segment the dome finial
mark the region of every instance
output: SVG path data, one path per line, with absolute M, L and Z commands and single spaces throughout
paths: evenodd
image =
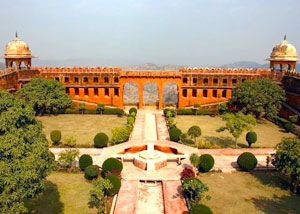
M 286 40 L 286 33 L 284 36 L 284 40 Z
M 17 30 L 15 36 L 16 34 L 16 38 L 18 38 L 18 35 Z

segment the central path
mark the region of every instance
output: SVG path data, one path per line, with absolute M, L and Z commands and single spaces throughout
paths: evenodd
M 149 141 L 155 141 L 157 140 L 156 123 L 155 113 L 151 112 L 145 112 L 144 130 L 144 140 Z

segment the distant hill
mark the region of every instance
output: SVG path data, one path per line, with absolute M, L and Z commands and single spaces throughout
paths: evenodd
M 232 63 L 230 64 L 226 64 L 219 67 L 223 68 L 269 68 L 269 63 L 262 64 L 256 63 L 258 62 L 248 61 L 240 61 L 238 62 Z
M 4 63 L 0 63 L 0 70 L 2 70 L 6 68 L 5 64 Z
M 186 66 L 178 65 L 164 65 L 160 66 L 152 63 L 144 63 L 146 64 L 138 65 L 132 65 L 121 67 L 125 70 L 179 70 Z

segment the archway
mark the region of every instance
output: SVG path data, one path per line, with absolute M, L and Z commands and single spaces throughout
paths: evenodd
M 23 70 L 25 70 L 27 67 L 24 61 L 21 61 L 20 65 L 20 69 Z
M 159 95 L 158 92 L 158 85 L 156 83 L 152 82 L 148 82 L 144 84 L 143 89 L 143 106 L 158 106 Z
M 276 71 L 277 72 L 282 72 L 282 64 L 277 64 L 276 69 L 275 67 Z
M 139 89 L 138 84 L 132 81 L 131 81 L 124 84 L 123 95 L 123 104 L 126 105 L 131 105 L 138 106 L 139 100 Z
M 163 107 L 168 107 L 172 106 L 173 107 L 177 107 L 178 105 L 178 85 L 176 83 L 172 82 L 167 82 L 163 87 L 163 93 L 162 97 L 163 103 Z

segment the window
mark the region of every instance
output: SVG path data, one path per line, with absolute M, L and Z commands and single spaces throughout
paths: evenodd
M 197 78 L 193 78 L 193 84 L 197 84 Z
M 94 77 L 93 80 L 94 83 L 98 82 L 98 77 Z
M 207 98 L 208 96 L 208 91 L 209 90 L 205 89 L 203 91 L 203 97 Z
M 98 93 L 98 88 L 94 88 L 94 96 L 98 96 L 99 92 Z
M 186 78 L 183 78 L 183 83 L 187 83 L 188 82 L 188 78 L 184 77 Z
M 69 77 L 64 77 L 64 82 L 68 83 L 69 81 Z
M 117 83 L 119 82 L 119 78 L 118 77 L 114 77 L 114 82 Z
M 236 84 L 237 83 L 237 79 L 232 79 L 232 84 Z
M 119 96 L 119 89 L 117 88 L 114 89 L 114 94 L 115 96 Z
M 218 79 L 216 78 L 214 78 L 213 81 L 214 84 L 217 84 L 218 83 Z
M 69 88 L 67 86 L 65 89 L 65 93 L 68 94 L 70 93 Z
M 216 98 L 217 96 L 217 90 L 215 88 L 213 91 L 213 97 Z
M 84 77 L 84 82 L 87 83 L 88 81 L 88 77 Z
M 109 96 L 109 88 L 105 88 L 105 96 Z
M 222 97 L 225 98 L 227 97 L 227 90 L 224 89 L 222 92 Z
M 79 94 L 79 88 L 75 88 L 75 95 L 78 96 Z
M 183 97 L 187 97 L 187 89 L 183 89 L 182 94 L 183 92 Z
M 203 81 L 204 84 L 207 84 L 208 82 L 208 78 L 204 78 Z
M 223 84 L 227 84 L 227 79 L 223 79 Z
M 109 82 L 109 78 L 108 77 L 104 77 L 104 82 L 107 83 Z
M 60 78 L 59 77 L 55 77 L 55 78 L 56 81 L 60 81 Z
M 84 88 L 84 95 L 87 96 L 88 96 L 88 88 Z
M 74 77 L 74 82 L 77 83 L 79 82 L 79 78 L 78 77 Z
M 192 95 L 193 97 L 197 97 L 197 89 L 193 89 L 192 91 Z

